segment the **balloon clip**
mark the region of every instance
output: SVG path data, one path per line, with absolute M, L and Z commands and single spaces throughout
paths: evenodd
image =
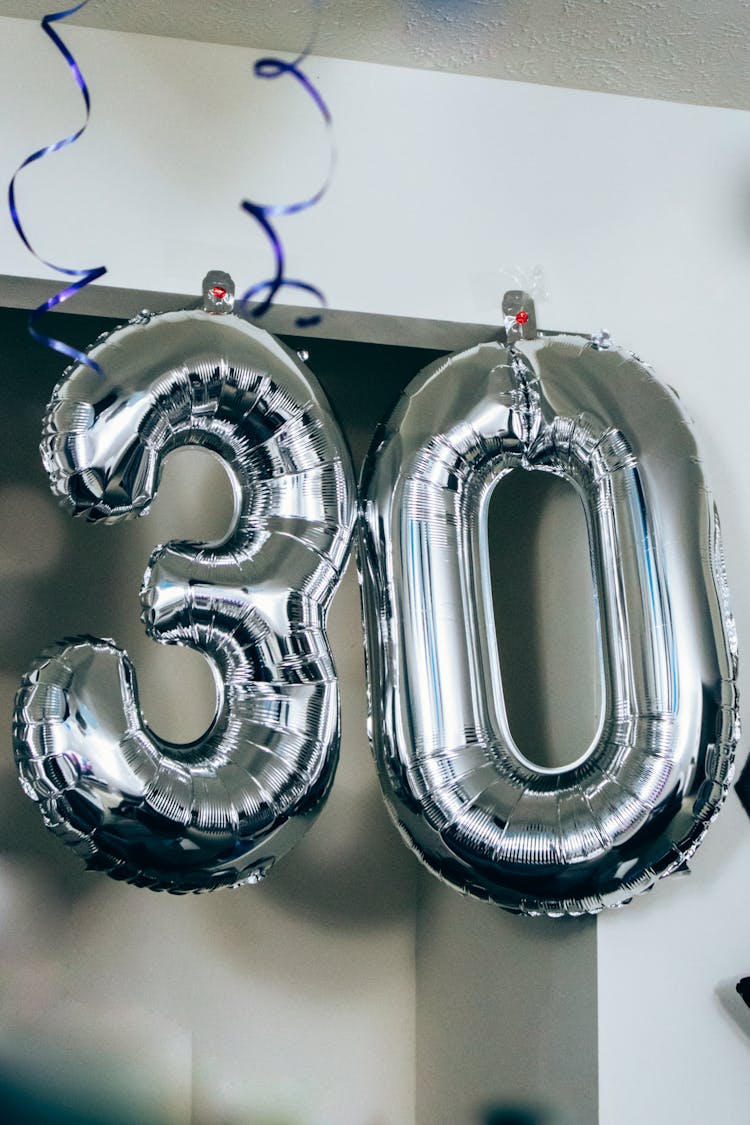
M 202 283 L 203 303 L 204 311 L 215 315 L 233 312 L 235 296 L 235 288 L 234 281 L 228 273 L 222 271 L 214 270 L 207 273 Z
M 530 295 L 522 290 L 510 290 L 505 292 L 502 302 L 502 309 L 504 320 L 505 339 L 507 343 L 513 343 L 520 339 L 534 339 L 537 334 L 536 316 L 534 302 Z

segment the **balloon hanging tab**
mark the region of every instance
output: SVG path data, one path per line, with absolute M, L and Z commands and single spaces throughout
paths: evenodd
M 224 314 L 233 312 L 235 297 L 235 288 L 234 281 L 228 273 L 215 270 L 207 272 L 202 285 L 204 311 L 213 314 Z
M 504 328 L 507 342 L 512 343 L 520 339 L 535 339 L 537 332 L 536 316 L 534 302 L 530 295 L 522 290 L 509 290 L 504 294 L 502 302 L 502 309 L 504 320 Z

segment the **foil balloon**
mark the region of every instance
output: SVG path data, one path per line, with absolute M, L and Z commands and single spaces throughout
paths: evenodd
M 590 913 L 623 903 L 683 865 L 700 842 L 727 793 L 738 731 L 735 640 L 716 514 L 690 427 L 677 399 L 635 356 L 610 346 L 605 335 L 594 338 L 533 335 L 483 344 L 430 365 L 408 386 L 376 435 L 363 471 L 360 494 L 360 564 L 369 678 L 371 734 L 379 775 L 389 809 L 409 844 L 434 872 L 458 888 L 515 912 L 552 915 Z M 514 744 L 506 715 L 489 577 L 487 514 L 490 497 L 500 478 L 513 471 L 551 472 L 576 488 L 586 512 L 599 643 L 602 708 L 598 734 L 572 765 L 559 769 L 534 766 Z
M 23 789 L 38 803 L 45 823 L 92 867 L 151 889 L 186 892 L 259 881 L 308 829 L 327 797 L 337 764 L 339 741 L 339 689 L 326 633 L 327 611 L 347 557 L 355 514 L 355 489 L 349 452 L 320 387 L 298 358 L 269 334 L 231 314 L 232 291 L 227 283 L 208 286 L 205 309 L 143 316 L 98 342 L 89 352 L 104 374 L 80 364 L 69 370 L 55 390 L 46 418 L 42 453 L 54 489 L 69 510 L 92 521 L 112 521 L 146 513 L 155 495 L 164 457 L 178 446 L 197 443 L 220 457 L 232 472 L 236 519 L 227 537 L 220 543 L 172 542 L 153 551 L 140 594 L 147 633 L 161 643 L 187 645 L 203 653 L 212 664 L 219 702 L 213 722 L 203 738 L 182 747 L 163 741 L 148 727 L 139 709 L 135 672 L 126 654 L 109 641 L 87 638 L 72 639 L 45 652 L 25 677 L 16 699 L 13 741 Z

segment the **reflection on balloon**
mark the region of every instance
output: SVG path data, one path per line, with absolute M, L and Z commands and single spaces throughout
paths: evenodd
M 187 645 L 207 655 L 215 676 L 220 705 L 209 730 L 191 745 L 170 745 L 148 728 L 139 710 L 135 674 L 126 654 L 107 641 L 82 637 L 51 648 L 34 664 L 17 694 L 14 730 L 16 760 L 24 790 L 38 803 L 46 824 L 93 867 L 154 890 L 193 891 L 257 881 L 302 836 L 321 809 L 333 779 L 339 747 L 339 691 L 326 631 L 328 610 L 347 557 L 354 518 L 354 482 L 348 450 L 320 387 L 298 358 L 267 333 L 231 315 L 207 298 L 206 310 L 142 316 L 94 345 L 90 353 L 104 371 L 103 377 L 82 364 L 70 369 L 54 392 L 45 423 L 42 453 L 54 489 L 70 512 L 106 522 L 145 513 L 155 495 L 164 456 L 179 445 L 199 444 L 223 458 L 234 476 L 235 524 L 220 543 L 172 542 L 153 551 L 140 595 L 148 634 L 161 643 Z M 100 596 L 106 597 L 109 576 L 102 574 Z
M 374 752 L 386 801 L 406 840 L 433 870 L 456 887 L 522 914 L 579 914 L 622 904 L 683 864 L 699 844 L 727 793 L 738 732 L 735 637 L 716 515 L 689 424 L 676 399 L 634 356 L 603 343 L 567 335 L 483 344 L 429 366 L 409 385 L 376 435 L 360 483 L 360 561 Z M 574 763 L 561 769 L 540 768 L 525 759 L 513 741 L 505 712 L 489 580 L 487 513 L 490 496 L 501 476 L 514 470 L 554 472 L 576 487 L 586 511 L 598 627 L 603 705 L 599 732 Z

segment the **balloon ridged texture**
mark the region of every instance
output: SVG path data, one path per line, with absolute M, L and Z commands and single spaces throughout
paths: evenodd
M 367 645 L 371 737 L 385 799 L 406 840 L 438 875 L 463 891 L 525 914 L 576 915 L 623 904 L 684 864 L 698 846 L 727 793 L 739 726 L 736 689 L 737 651 L 717 519 L 690 425 L 675 396 L 633 355 L 567 335 L 480 345 L 429 366 L 407 387 L 374 439 L 361 481 L 359 561 Z M 598 634 L 602 705 L 599 732 L 571 765 L 558 769 L 534 766 L 514 743 L 506 715 L 490 582 L 487 511 L 497 481 L 511 471 L 547 471 L 562 477 L 576 489 L 586 513 Z
M 139 708 L 135 674 L 126 654 L 109 641 L 83 637 L 52 647 L 29 670 L 17 695 L 14 726 L 15 753 L 22 786 L 38 804 L 46 824 L 93 868 L 156 890 L 187 892 L 258 881 L 310 826 L 327 798 L 337 764 L 339 743 L 339 689 L 326 632 L 328 610 L 348 554 L 355 513 L 355 489 L 349 452 L 321 388 L 299 359 L 267 333 L 233 316 L 188 311 L 141 317 L 99 341 L 90 351 L 104 375 L 82 365 L 70 369 L 56 388 L 46 418 L 42 453 L 54 490 L 73 514 L 107 522 L 145 513 L 156 494 L 163 458 L 178 446 L 199 445 L 219 456 L 228 467 L 235 495 L 235 522 L 220 543 L 172 542 L 153 551 L 141 590 L 142 618 L 153 640 L 195 648 L 208 658 L 217 684 L 217 712 L 208 732 L 190 745 L 172 746 L 149 729 Z

